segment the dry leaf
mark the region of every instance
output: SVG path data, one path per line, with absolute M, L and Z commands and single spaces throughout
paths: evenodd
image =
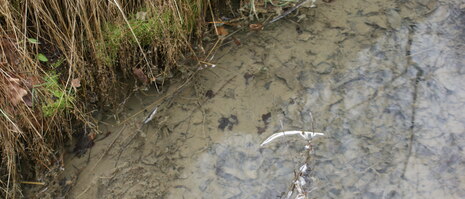
M 28 93 L 25 89 L 21 88 L 20 84 L 20 80 L 17 78 L 10 78 L 8 79 L 9 83 L 8 87 L 9 91 L 9 95 L 11 103 L 16 106 L 17 105 L 22 101 L 23 97 L 27 95 Z
M 252 31 L 253 30 L 258 31 L 263 30 L 263 25 L 261 24 L 250 24 L 249 27 Z
M 221 26 L 217 27 L 217 34 L 220 36 L 225 36 L 229 34 L 228 30 L 225 28 L 223 27 L 225 26 Z
M 136 78 L 141 82 L 144 84 L 144 85 L 149 83 L 149 81 L 147 77 L 142 70 L 143 69 L 137 68 L 133 68 L 133 73 Z
M 88 136 L 89 140 L 95 140 L 96 136 L 96 134 L 94 133 L 90 133 Z
M 79 88 L 81 86 L 80 82 L 80 78 L 76 78 L 72 80 L 71 81 L 71 87 L 75 88 Z

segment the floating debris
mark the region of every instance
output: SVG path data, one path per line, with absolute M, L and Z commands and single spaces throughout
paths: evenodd
M 313 183 L 306 181 L 306 176 L 308 176 L 307 172 L 311 169 L 308 165 L 311 159 L 311 155 L 313 152 L 312 142 L 312 138 L 319 136 L 324 136 L 324 133 L 304 131 L 299 131 L 295 130 L 293 131 L 286 131 L 275 133 L 268 137 L 260 146 L 261 147 L 280 137 L 291 135 L 300 135 L 307 143 L 305 146 L 306 153 L 305 154 L 305 163 L 301 166 L 300 166 L 299 170 L 295 172 L 295 176 L 293 181 L 286 195 L 286 199 L 290 199 L 294 195 L 295 195 L 294 199 L 307 199 L 307 196 L 312 190 L 309 191 L 305 190 L 305 185 Z M 311 111 L 310 114 L 312 116 Z

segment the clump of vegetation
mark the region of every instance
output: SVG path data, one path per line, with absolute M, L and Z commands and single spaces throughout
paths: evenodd
M 58 152 L 64 141 L 79 129 L 79 125 L 89 124 L 89 112 L 102 108 L 111 108 L 131 90 L 132 86 L 127 80 L 136 79 L 141 76 L 146 76 L 148 84 L 161 84 L 157 80 L 169 75 L 174 70 L 182 66 L 176 63 L 182 55 L 191 50 L 190 46 L 193 40 L 201 35 L 208 0 L 172 0 L 152 1 L 148 0 L 72 1 L 51 0 L 47 1 L 26 1 L 14 0 L 4 1 L 0 8 L 0 171 L 0 198 L 19 198 L 22 182 L 32 182 L 38 184 L 46 184 L 45 170 L 48 174 L 63 163 Z
M 71 89 L 67 92 L 62 88 L 58 81 L 59 74 L 47 74 L 44 78 L 45 83 L 38 86 L 43 86 L 45 90 L 51 94 L 51 98 L 46 101 L 42 107 L 42 112 L 46 118 L 54 115 L 55 113 L 63 111 L 67 109 L 71 108 L 74 100 L 74 94 Z

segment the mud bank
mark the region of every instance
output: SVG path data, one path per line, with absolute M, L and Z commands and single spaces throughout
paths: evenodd
M 315 152 L 310 167 L 311 181 L 307 184 L 310 198 L 465 198 L 465 158 L 463 151 L 465 140 L 465 117 L 462 113 L 465 102 L 465 70 L 464 66 L 465 6 L 459 1 L 411 1 L 404 3 L 397 1 L 335 1 L 329 3 L 319 2 L 316 9 L 300 10 L 300 14 L 305 14 L 305 19 L 297 23 L 290 17 L 269 26 L 264 31 L 241 33 L 235 36 L 242 41 L 241 47 L 233 44 L 223 46 L 216 55 L 217 67 L 204 70 L 197 75 L 192 83 L 172 98 L 157 98 L 148 93 L 138 95 L 128 100 L 124 113 L 117 117 L 105 116 L 102 122 L 103 132 L 111 132 L 108 137 L 97 142 L 90 152 L 82 157 L 68 157 L 65 175 L 69 185 L 64 191 L 71 198 L 280 198 L 287 192 L 296 171 L 301 164 L 305 143 L 296 138 L 286 137 L 260 149 L 259 144 L 275 131 L 301 129 L 325 132 L 325 137 L 314 141 Z M 142 127 L 141 122 L 156 106 L 158 111 L 153 120 Z M 170 87 L 167 93 L 171 93 L 183 83 L 179 82 Z

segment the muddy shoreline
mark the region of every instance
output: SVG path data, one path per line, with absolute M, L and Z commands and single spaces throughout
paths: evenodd
M 316 9 L 301 9 L 298 16 L 306 16 L 299 22 L 292 16 L 271 25 L 259 32 L 244 32 L 236 35 L 243 45 L 238 46 L 233 43 L 220 47 L 213 62 L 218 66 L 202 70 L 187 87 L 169 100 L 159 100 L 152 90 L 129 99 L 122 114 L 115 118 L 101 121 L 102 132 L 112 132 L 108 137 L 96 143 L 89 153 L 80 158 L 68 156 L 63 177 L 70 180 L 68 198 L 275 198 L 284 196 L 302 160 L 305 143 L 298 138 L 286 137 L 267 147 L 259 147 L 260 143 L 274 132 L 293 129 L 323 131 L 326 137 L 314 141 L 315 155 L 310 167 L 311 180 L 307 185 L 309 198 L 465 198 L 465 180 L 460 174 L 465 172 L 465 160 L 462 149 L 465 142 L 465 120 L 461 110 L 465 103 L 464 49 L 465 8 L 460 1 L 412 1 L 403 3 L 398 1 L 336 1 L 326 4 L 320 3 Z M 156 107 L 160 108 L 152 121 L 142 127 L 141 122 Z M 166 93 L 175 91 L 183 82 L 174 82 Z

